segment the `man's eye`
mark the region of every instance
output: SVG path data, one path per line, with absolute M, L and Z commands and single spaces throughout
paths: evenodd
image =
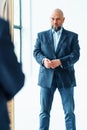
M 56 21 L 60 20 L 58 19 L 60 18 L 52 18 L 53 22 L 55 20 Z
M 51 19 L 54 20 L 54 18 Z

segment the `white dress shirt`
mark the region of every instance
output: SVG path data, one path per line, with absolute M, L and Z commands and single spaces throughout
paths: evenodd
M 62 27 L 60 30 L 56 32 L 57 31 L 52 30 L 53 34 L 54 44 L 55 52 L 56 50 L 61 36 L 62 31 Z

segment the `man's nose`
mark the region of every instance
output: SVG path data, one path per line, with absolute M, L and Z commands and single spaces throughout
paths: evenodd
M 58 20 L 56 19 L 54 19 L 54 23 L 57 23 Z

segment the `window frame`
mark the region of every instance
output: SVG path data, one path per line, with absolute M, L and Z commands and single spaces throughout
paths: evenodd
M 19 0 L 19 25 L 14 23 L 14 29 L 19 30 L 20 34 L 20 39 L 19 37 L 20 40 L 20 44 L 19 42 L 20 46 L 19 44 L 20 47 L 18 51 L 19 51 L 19 60 L 21 64 L 22 62 L 22 4 L 21 0 Z M 16 2 L 15 0 L 14 2 Z M 15 5 L 15 4 L 14 3 L 14 5 Z M 15 39 L 15 36 L 14 37 Z

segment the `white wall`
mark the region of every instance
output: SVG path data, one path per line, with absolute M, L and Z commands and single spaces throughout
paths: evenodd
M 33 57 L 32 56 L 32 52 L 35 41 L 36 35 L 37 32 L 50 28 L 50 17 L 51 11 L 55 8 L 61 8 L 64 12 L 65 16 L 65 20 L 64 27 L 69 30 L 77 32 L 79 35 L 79 42 L 81 49 L 81 56 L 79 62 L 77 62 L 75 66 L 76 70 L 77 88 L 75 88 L 75 99 L 76 109 L 75 107 L 76 118 L 77 130 L 87 130 L 87 124 L 86 126 L 87 120 L 87 104 L 86 100 L 87 96 L 87 84 L 86 80 L 87 70 L 87 62 L 86 58 L 87 54 L 87 29 L 86 25 L 87 23 L 87 19 L 86 15 L 87 9 L 86 4 L 87 6 L 87 1 L 85 0 L 80 1 L 78 0 L 43 0 L 45 1 L 37 0 L 32 0 L 32 3 L 29 2 L 29 0 L 24 0 L 22 5 L 23 5 L 23 34 L 23 68 L 26 76 L 25 85 L 21 92 L 19 92 L 15 98 L 15 130 L 38 130 L 39 120 L 39 108 L 40 110 L 39 101 L 39 87 L 37 86 L 38 66 Z M 50 130 L 54 130 L 60 129 L 64 130 L 65 129 L 63 112 L 61 104 L 60 96 L 57 91 L 55 95 L 55 96 L 51 113 L 51 121 Z M 30 11 L 31 8 L 31 13 Z

